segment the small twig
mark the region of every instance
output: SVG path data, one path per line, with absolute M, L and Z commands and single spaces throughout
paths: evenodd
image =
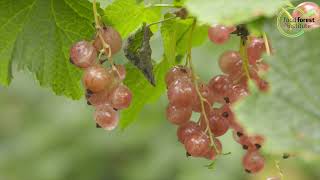
M 159 24 L 173 19 L 177 18 L 177 16 L 175 16 L 165 19 L 155 22 L 148 24 L 147 27 L 149 27 L 153 25 Z
M 117 72 L 117 73 L 120 78 L 120 74 L 114 64 L 112 57 L 112 51 L 110 45 L 106 42 L 105 41 L 101 32 L 101 28 L 102 29 L 100 24 L 98 12 L 97 11 L 96 0 L 93 0 L 93 12 L 95 21 L 95 25 L 97 33 L 97 35 L 99 38 L 102 44 L 103 48 L 102 53 L 106 54 L 107 51 L 108 53 L 108 60 L 111 65 L 112 69 Z M 102 64 L 106 61 L 103 60 L 99 62 Z
M 191 50 L 192 46 L 193 32 L 195 28 L 197 20 L 195 19 L 194 18 L 190 33 L 190 35 L 188 43 L 187 59 L 190 69 L 192 73 L 192 77 L 193 83 L 195 87 L 196 91 L 200 101 L 201 107 L 201 111 L 205 120 L 206 126 L 205 133 L 207 133 L 208 131 L 211 146 L 212 146 L 217 154 L 219 154 L 222 152 L 219 152 L 215 144 L 213 139 L 213 135 L 210 129 L 209 122 L 205 108 L 204 102 L 203 99 L 204 99 L 201 94 L 199 90 L 198 82 L 197 80 L 197 76 L 194 70 L 192 62 Z
M 147 5 L 146 8 L 162 7 L 173 8 L 180 8 L 183 6 L 171 4 L 149 4 L 151 5 Z
M 283 172 L 280 166 L 280 161 L 275 161 L 275 165 L 279 172 L 279 173 L 281 180 L 283 180 L 284 177 Z
M 287 1 L 287 5 L 290 7 L 295 7 L 291 2 L 290 0 L 285 0 Z
M 247 52 L 247 46 L 246 39 L 242 38 L 241 37 L 240 44 L 240 50 L 239 50 L 242 61 L 243 62 L 242 65 L 246 75 L 248 78 L 249 79 L 250 79 L 249 64 L 249 62 Z
M 266 51 L 268 56 L 271 56 L 271 50 L 269 44 L 269 42 L 267 36 L 265 32 L 263 32 L 263 37 L 266 49 Z

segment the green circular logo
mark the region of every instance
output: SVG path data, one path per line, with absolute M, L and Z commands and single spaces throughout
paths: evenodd
M 305 22 L 300 22 L 302 21 L 297 20 L 297 18 L 293 18 L 291 15 L 294 10 L 298 10 L 303 16 L 304 12 L 298 8 L 299 9 L 297 9 L 293 7 L 286 7 L 288 8 L 283 8 L 279 13 L 277 17 L 277 27 L 281 34 L 282 34 L 287 37 L 292 38 L 298 37 L 304 33 L 305 26 Z

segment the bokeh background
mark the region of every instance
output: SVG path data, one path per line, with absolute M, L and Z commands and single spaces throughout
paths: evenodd
M 249 175 L 244 172 L 241 165 L 241 157 L 244 152 L 241 147 L 232 141 L 230 132 L 222 138 L 224 152 L 231 152 L 230 156 L 222 156 L 217 159 L 213 169 L 209 169 L 205 167 L 210 161 L 186 157 L 184 148 L 176 139 L 176 127 L 168 123 L 165 117 L 164 112 L 167 102 L 165 95 L 156 102 L 145 107 L 135 122 L 123 131 L 119 129 L 109 132 L 96 128 L 93 118 L 93 109 L 86 105 L 86 100 L 73 101 L 64 97 L 56 96 L 48 89 L 40 87 L 38 83 L 34 81 L 30 72 L 14 72 L 15 79 L 9 88 L 0 88 L 0 180 L 117 180 L 194 180 L 199 179 L 206 180 L 210 179 L 223 180 L 265 180 L 269 177 L 279 176 L 280 171 L 274 162 L 279 160 L 285 179 L 290 180 L 320 180 L 319 162 L 306 162 L 294 157 L 287 160 L 281 160 L 281 157 L 272 156 L 265 152 L 268 162 L 264 171 L 256 175 Z M 206 81 L 215 74 L 219 73 L 217 66 L 217 58 L 224 51 L 228 49 L 237 49 L 238 39 L 233 39 L 223 46 L 215 46 L 208 42 L 203 46 L 194 49 L 194 61 L 197 72 Z M 153 52 L 153 59 L 160 59 L 162 51 L 162 46 L 160 38 L 157 34 L 152 40 Z M 116 61 L 120 63 L 126 62 L 122 53 L 116 57 Z

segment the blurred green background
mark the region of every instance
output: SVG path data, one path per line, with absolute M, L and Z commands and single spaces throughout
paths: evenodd
M 184 148 L 176 139 L 176 127 L 168 123 L 164 116 L 164 112 L 167 102 L 165 95 L 158 101 L 145 107 L 135 122 L 123 131 L 117 130 L 110 132 L 95 128 L 93 117 L 93 109 L 86 105 L 85 100 L 73 101 L 63 97 L 55 96 L 49 89 L 41 88 L 33 79 L 32 75 L 26 72 L 16 72 L 14 81 L 9 88 L 0 88 L 0 180 L 95 180 L 196 180 L 201 179 L 206 180 L 210 179 L 223 180 L 264 180 L 270 177 L 279 176 L 279 169 L 276 168 L 275 161 L 282 157 L 274 157 L 266 154 L 268 161 L 265 171 L 257 175 L 249 175 L 244 172 L 241 165 L 241 157 L 244 152 L 239 145 L 235 144 L 232 140 L 230 132 L 222 138 L 225 153 L 230 151 L 232 155 L 222 156 L 217 159 L 214 169 L 203 167 L 211 162 L 186 157 Z M 217 58 L 224 50 L 237 48 L 237 39 L 233 39 L 225 45 L 216 47 L 208 42 L 203 46 L 194 50 L 194 60 L 196 69 L 202 78 L 207 80 L 215 74 L 219 73 L 216 62 Z M 315 180 L 320 179 L 319 162 L 305 162 L 295 158 L 291 158 L 280 163 L 285 179 L 290 180 Z M 162 51 L 159 35 L 152 39 L 153 59 L 160 59 Z M 116 62 L 124 62 L 124 56 L 120 55 L 116 57 Z

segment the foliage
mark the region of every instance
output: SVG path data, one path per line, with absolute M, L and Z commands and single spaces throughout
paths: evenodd
M 92 10 L 92 4 L 86 0 L 53 0 L 49 1 L 31 0 L 1 0 L 0 8 L 0 85 L 9 86 L 13 76 L 13 67 L 17 66 L 19 70 L 27 70 L 34 74 L 40 85 L 51 88 L 55 94 L 66 96 L 73 99 L 80 99 L 84 93 L 80 83 L 81 75 L 80 71 L 69 63 L 69 48 L 75 42 L 81 39 L 90 39 L 94 34 Z M 269 23 L 267 33 L 270 37 L 275 53 L 273 57 L 265 57 L 271 65 L 271 70 L 266 78 L 271 82 L 272 90 L 269 94 L 259 94 L 253 87 L 251 96 L 235 108 L 240 120 L 246 123 L 251 131 L 263 132 L 269 139 L 266 151 L 277 153 L 285 151 L 306 152 L 319 152 L 319 111 L 319 94 L 320 90 L 319 73 L 319 52 L 316 48 L 320 37 L 319 31 L 307 32 L 301 37 L 292 40 L 281 36 L 276 30 L 274 24 Z M 118 30 L 124 39 L 128 38 L 130 34 L 136 33 L 143 24 L 149 24 L 168 18 L 172 18 L 158 25 L 151 26 L 152 33 L 156 35 L 160 32 L 163 48 L 163 57 L 152 60 L 153 72 L 149 72 L 151 82 L 154 82 L 155 86 L 151 85 L 140 71 L 131 64 L 127 64 L 128 74 L 125 82 L 132 91 L 134 97 L 130 108 L 121 113 L 121 127 L 124 128 L 134 121 L 145 105 L 158 99 L 165 91 L 164 77 L 169 68 L 178 63 L 184 58 L 191 30 L 192 19 L 173 18 L 171 11 L 161 7 L 145 6 L 144 1 L 128 0 L 115 0 L 99 11 L 102 21 Z M 233 0 L 219 0 L 215 1 L 195 0 L 175 0 L 174 5 L 179 6 L 185 5 L 192 16 L 198 17 L 199 22 L 194 30 L 192 47 L 201 46 L 206 41 L 208 28 L 212 23 L 233 24 L 247 23 L 250 31 L 256 35 L 260 35 L 269 18 L 275 16 L 279 9 L 286 5 L 286 1 L 272 0 L 267 2 L 252 0 L 245 1 Z M 148 70 L 151 71 L 151 53 L 147 50 Z M 211 52 L 218 52 L 220 47 L 211 46 L 218 49 Z M 115 58 L 116 61 L 121 59 L 121 55 Z M 199 58 L 204 64 L 206 59 Z
M 252 95 L 236 106 L 237 114 L 239 118 L 248 128 L 252 132 L 258 132 L 264 134 L 268 139 L 266 147 L 269 152 L 277 153 L 290 152 L 294 153 L 305 152 L 309 152 L 320 153 L 320 147 L 319 139 L 320 117 L 319 110 L 320 95 L 319 97 L 320 87 L 319 73 L 320 68 L 319 63 L 320 51 L 316 49 L 320 35 L 319 31 L 308 32 L 299 38 L 289 39 L 279 34 L 273 27 L 269 27 L 268 32 L 275 52 L 273 56 L 267 57 L 267 62 L 271 65 L 271 69 L 266 78 L 271 85 L 271 92 L 266 94 L 259 93 L 254 87 L 252 90 Z

